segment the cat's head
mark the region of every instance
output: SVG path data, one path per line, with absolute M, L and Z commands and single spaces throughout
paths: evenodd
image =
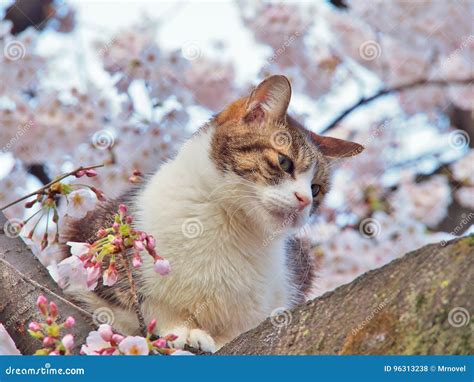
M 336 158 L 352 156 L 362 152 L 363 147 L 357 143 L 329 137 L 324 137 L 311 132 L 287 115 L 287 110 L 291 96 L 291 87 L 287 77 L 276 75 L 266 79 L 257 86 L 248 97 L 240 99 L 230 105 L 213 119 L 213 123 L 216 127 L 212 140 L 211 157 L 224 177 L 224 184 L 215 196 L 219 198 L 227 198 L 234 207 L 247 211 L 248 217 L 272 229 L 298 228 L 305 224 L 318 207 L 329 188 L 330 163 Z

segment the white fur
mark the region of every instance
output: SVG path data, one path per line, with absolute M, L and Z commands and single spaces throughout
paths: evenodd
M 282 223 L 276 224 L 262 202 L 267 192 L 232 174 L 222 175 L 210 158 L 210 143 L 214 128 L 211 126 L 187 142 L 175 158 L 167 163 L 154 175 L 136 200 L 137 227 L 154 236 L 159 254 L 170 261 L 172 272 L 166 276 L 161 276 L 154 272 L 150 256 L 144 256 L 143 275 L 145 281 L 140 291 L 145 297 L 143 308 L 146 321 L 157 318 L 157 332 L 161 335 L 172 333 L 179 337 L 175 342 L 175 347 L 183 347 L 186 342 L 212 352 L 239 334 L 255 326 L 277 308 L 291 306 L 295 293 L 290 285 L 289 272 L 285 262 L 285 240 L 292 228 L 276 230 Z M 297 190 L 311 194 L 309 175 L 305 174 L 298 182 L 280 190 L 277 197 L 283 199 Z M 130 320 L 136 322 L 131 313 Z M 310 211 L 303 211 L 305 217 Z

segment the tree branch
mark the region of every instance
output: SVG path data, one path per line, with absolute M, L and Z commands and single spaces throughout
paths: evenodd
M 345 110 L 328 125 L 319 132 L 320 135 L 335 127 L 350 114 L 358 108 L 375 100 L 383 96 L 390 94 L 423 86 L 436 86 L 461 85 L 466 85 L 473 82 L 474 78 L 460 80 L 456 79 L 450 80 L 428 80 L 424 79 L 390 88 L 385 88 L 380 90 L 371 96 L 362 98 L 354 104 Z
M 317 354 L 467 354 L 472 353 L 472 333 L 470 316 L 474 308 L 474 293 L 471 286 L 474 281 L 474 235 L 447 242 L 429 245 L 412 252 L 378 269 L 367 272 L 352 282 L 300 306 L 269 318 L 255 328 L 241 335 L 218 351 L 218 355 Z

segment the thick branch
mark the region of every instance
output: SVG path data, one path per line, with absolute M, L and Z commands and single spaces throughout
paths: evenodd
M 222 348 L 217 354 L 379 354 L 472 354 L 472 333 L 470 316 L 474 311 L 474 293 L 472 287 L 474 280 L 474 235 L 447 243 L 429 245 L 406 255 L 381 268 L 368 272 L 352 282 L 281 315 L 268 319 L 255 328 L 243 334 Z
M 405 84 L 390 88 L 385 88 L 380 90 L 371 96 L 362 98 L 353 105 L 345 110 L 328 125 L 319 132 L 320 135 L 335 127 L 344 119 L 355 110 L 362 106 L 371 102 L 383 96 L 390 94 L 423 86 L 436 86 L 461 85 L 466 85 L 473 82 L 474 78 L 468 78 L 470 79 L 459 80 L 455 79 L 451 80 L 428 80 L 424 79 L 411 83 Z

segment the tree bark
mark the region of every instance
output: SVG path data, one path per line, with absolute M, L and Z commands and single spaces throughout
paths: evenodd
M 217 354 L 466 354 L 472 353 L 472 334 L 470 313 L 473 309 L 474 299 L 472 286 L 474 282 L 474 235 L 445 243 L 429 245 L 406 255 L 379 269 L 366 273 L 350 283 L 298 307 L 266 320 L 254 329 L 242 334 L 220 350 Z M 28 321 L 40 319 L 35 305 L 37 297 L 41 294 L 56 302 L 63 318 L 73 314 L 76 319 L 74 333 L 77 345 L 83 344 L 88 333 L 95 328 L 90 319 L 90 315 L 65 300 L 65 296 L 50 277 L 48 272 L 32 254 L 21 239 L 7 237 L 3 229 L 6 220 L 0 216 L 0 319 L 22 354 L 31 354 L 42 346 L 40 342 L 29 337 L 26 332 Z
M 75 335 L 76 345 L 75 354 L 79 353 L 79 345 L 85 342 L 87 335 L 94 327 L 91 322 L 91 317 L 70 303 L 65 302 L 66 298 L 60 289 L 52 279 L 48 272 L 19 237 L 13 238 L 5 234 L 5 218 L 0 212 L 0 320 L 22 354 L 32 354 L 41 347 L 41 342 L 30 337 L 26 331 L 29 322 L 41 318 L 36 307 L 36 300 L 40 294 L 57 303 L 61 321 L 71 314 L 76 318 L 76 326 L 70 331 Z
M 445 243 L 429 245 L 408 254 L 381 268 L 368 272 L 350 283 L 283 314 L 268 319 L 255 328 L 239 336 L 220 350 L 217 354 L 226 355 L 249 354 L 253 355 L 272 354 L 473 354 L 472 319 L 470 315 L 474 310 L 474 235 Z

